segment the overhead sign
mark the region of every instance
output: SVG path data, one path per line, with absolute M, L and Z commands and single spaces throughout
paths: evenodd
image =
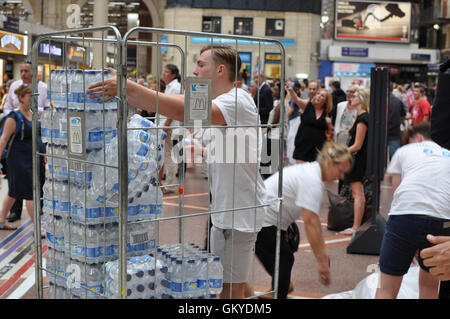
M 6 21 L 4 24 L 4 29 L 13 32 L 19 32 L 19 28 L 20 22 L 19 18 L 12 17 L 8 16 Z
M 27 54 L 28 36 L 26 35 L 0 30 L 0 52 L 12 54 L 25 55 Z
M 364 48 L 348 47 L 342 47 L 342 56 L 353 57 L 368 57 L 368 52 L 369 52 L 368 48 Z
M 68 57 L 71 62 L 74 62 L 88 64 L 87 62 L 89 58 L 89 52 L 85 47 L 71 44 L 68 50 Z
M 281 64 L 281 54 L 275 53 L 265 53 L 265 63 L 276 64 Z
M 418 61 L 423 61 L 427 62 L 431 61 L 431 55 L 429 54 L 411 53 L 411 60 Z
M 192 37 L 191 38 L 191 43 L 204 44 L 211 44 L 211 40 L 215 43 L 221 44 L 236 45 L 236 41 L 235 39 L 223 38 L 213 38 L 213 41 L 212 39 L 207 37 L 194 36 Z M 250 40 L 237 40 L 238 45 L 276 45 L 275 43 L 271 42 L 260 41 Z M 283 46 L 295 46 L 295 40 L 287 39 L 282 39 L 278 40 Z
M 62 43 L 51 41 L 53 42 L 41 42 L 39 45 L 39 52 L 38 50 L 39 55 L 45 57 L 49 57 L 57 59 L 62 59 L 63 55 L 63 45 Z
M 369 1 L 350 1 L 336 0 L 335 33 L 335 39 L 340 40 L 367 41 L 374 41 L 410 43 L 411 2 Z

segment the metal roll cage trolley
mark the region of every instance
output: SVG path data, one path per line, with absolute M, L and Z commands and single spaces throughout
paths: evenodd
M 129 225 L 141 221 L 130 221 L 128 217 L 128 187 L 128 132 L 139 128 L 128 128 L 127 124 L 128 116 L 136 110 L 129 107 L 127 99 L 127 45 L 156 47 L 157 74 L 161 74 L 161 48 L 168 47 L 179 52 L 181 57 L 182 92 L 191 81 L 186 75 L 186 61 L 188 53 L 188 37 L 197 37 L 206 38 L 205 43 L 228 43 L 238 51 L 239 45 L 258 45 L 261 57 L 262 45 L 270 45 L 273 53 L 273 47 L 278 47 L 281 57 L 281 88 L 284 88 L 285 66 L 285 53 L 283 45 L 276 39 L 242 36 L 152 28 L 136 27 L 131 29 L 122 37 L 118 29 L 112 26 L 105 26 L 61 31 L 43 34 L 38 37 L 32 48 L 32 73 L 33 173 L 33 185 L 34 203 L 38 203 L 43 199 L 40 184 L 40 157 L 46 157 L 49 165 L 56 160 L 64 160 L 68 171 L 72 165 L 82 165 L 86 177 L 86 165 L 102 166 L 105 185 L 107 177 L 106 169 L 116 169 L 118 173 L 118 247 L 118 279 L 120 298 L 126 298 L 127 282 L 127 250 Z M 81 156 L 73 156 L 69 151 L 67 156 L 56 155 L 52 152 L 40 153 L 39 148 L 38 75 L 38 47 L 43 41 L 57 41 L 65 44 L 78 43 L 93 45 L 101 45 L 102 60 L 102 70 L 105 65 L 105 44 L 113 46 L 115 54 L 114 66 L 117 78 L 117 166 L 106 162 L 105 152 L 103 164 L 87 160 L 85 149 Z M 159 242 L 159 226 L 161 222 L 172 220 L 178 221 L 178 242 L 183 244 L 184 230 L 183 219 L 198 216 L 208 217 L 213 214 L 231 212 L 234 220 L 234 212 L 246 209 L 257 209 L 274 203 L 246 207 L 235 207 L 226 210 L 212 211 L 210 204 L 208 211 L 184 215 L 184 169 L 179 169 L 178 216 L 157 217 L 149 221 L 155 225 L 156 245 L 151 248 L 153 256 L 157 255 L 157 246 Z M 41 233 L 42 215 L 41 205 L 35 204 L 34 209 L 35 228 L 34 232 L 35 252 L 35 278 L 36 298 L 45 299 L 44 290 L 43 271 L 47 275 L 67 281 L 73 274 L 67 266 L 62 273 L 50 270 L 43 265 L 43 255 L 46 251 L 42 244 Z M 279 208 L 276 257 L 275 266 L 274 290 L 270 292 L 277 298 L 277 290 L 279 261 L 280 225 L 282 210 L 282 173 L 283 143 L 279 143 L 277 152 L 280 164 L 275 168 L 279 171 L 277 204 Z M 184 37 L 184 48 L 180 45 L 160 41 L 163 34 Z M 153 42 L 132 39 L 135 32 L 155 34 L 158 41 Z M 84 298 L 109 298 L 104 294 L 97 291 L 92 292 L 81 284 Z M 279 128 L 280 137 L 284 136 L 284 108 L 280 107 L 280 124 L 273 124 L 272 128 Z M 211 107 L 209 106 L 209 115 L 201 123 L 203 129 L 219 127 L 211 124 Z M 156 105 L 156 125 L 149 129 L 159 131 L 167 127 L 159 125 L 158 98 L 157 92 Z M 49 74 L 47 103 L 52 107 L 52 72 Z M 185 104 L 185 116 L 184 129 L 195 129 L 194 120 L 186 117 L 187 104 Z M 73 176 L 68 173 L 69 185 L 69 218 L 72 211 L 70 208 L 71 202 L 70 180 Z M 69 85 L 66 71 L 63 91 L 69 93 Z M 280 89 L 280 105 L 284 105 L 284 90 Z M 69 99 L 66 93 L 67 121 L 68 125 L 70 112 L 68 111 Z M 64 69 L 68 71 L 68 61 L 65 52 Z M 83 72 L 83 89 L 86 90 L 85 72 Z M 226 127 L 249 127 L 249 125 L 230 125 Z M 257 123 L 251 127 L 259 127 L 263 128 L 268 126 Z M 54 122 L 52 117 L 51 127 L 63 125 Z M 185 153 L 178 167 L 184 166 Z M 49 169 L 48 175 L 53 178 L 54 170 Z M 54 204 L 48 215 L 54 216 Z M 89 60 L 85 52 L 83 57 L 85 61 Z M 49 53 L 49 65 L 52 65 L 51 57 Z M 84 102 L 82 112 L 87 110 Z M 70 257 L 71 249 L 65 251 Z M 102 71 L 102 81 L 106 80 Z M 86 186 L 84 192 L 86 205 Z M 236 142 L 234 155 L 236 160 Z M 86 243 L 86 231 L 83 239 Z M 50 144 L 54 137 L 52 132 Z M 106 123 L 103 118 L 103 129 Z M 184 256 L 184 245 L 181 254 Z M 101 37 L 95 36 L 101 32 Z M 88 37 L 93 32 L 94 37 Z M 105 111 L 105 102 L 102 107 Z M 68 286 L 67 290 L 73 289 Z

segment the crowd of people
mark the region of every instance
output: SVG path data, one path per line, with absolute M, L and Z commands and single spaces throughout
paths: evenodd
M 370 90 L 354 84 L 342 89 L 340 81 L 332 81 L 328 89 L 318 80 L 287 81 L 283 88 L 280 81 L 268 79 L 257 69 L 247 85 L 239 73 L 241 62 L 236 50 L 226 45 L 212 45 L 201 49 L 193 75 L 212 79 L 211 130 L 206 135 L 216 132 L 225 137 L 230 126 L 255 126 L 257 136 L 263 136 L 262 148 L 266 155 L 256 162 L 246 161 L 233 164 L 209 161 L 211 210 L 220 213 L 211 215 L 210 251 L 221 257 L 224 271 L 222 298 L 243 298 L 249 295 L 249 275 L 251 260 L 254 253 L 272 278 L 272 290 L 274 286 L 276 228 L 278 211 L 278 165 L 283 165 L 283 217 L 281 221 L 280 271 L 278 284 L 278 297 L 285 298 L 292 288 L 290 276 L 294 261 L 294 251 L 288 242 L 288 228 L 300 217 L 304 218 L 306 233 L 318 265 L 318 280 L 324 285 L 330 285 L 330 262 L 322 234 L 319 215 L 326 183 L 339 180 L 339 187 L 346 184 L 350 187 L 354 203 L 354 221 L 352 226 L 339 234 L 353 236 L 361 226 L 366 202 L 364 190 L 370 110 Z M 413 206 L 416 202 L 407 200 L 424 192 L 414 184 L 414 178 L 423 183 L 423 173 L 413 174 L 418 169 L 412 164 L 419 155 L 431 162 L 430 166 L 448 169 L 438 173 L 444 189 L 429 190 L 430 195 L 415 206 L 420 212 L 417 223 L 448 223 L 450 219 L 449 151 L 432 143 L 428 132 L 432 109 L 429 91 L 418 82 L 408 88 L 392 83 L 389 104 L 387 148 L 390 162 L 388 173 L 392 175 L 394 198 L 380 258 L 381 274 L 381 286 L 377 298 L 395 297 L 400 280 L 416 251 L 438 244 L 449 245 L 442 239 L 450 235 L 448 226 L 443 232 L 430 228 L 417 236 L 420 240 L 399 263 L 400 256 L 406 249 L 394 247 L 388 237 L 402 231 L 398 215 L 405 214 L 411 220 L 411 211 L 405 213 L 400 208 L 405 202 Z M 177 65 L 166 64 L 160 78 L 127 79 L 127 101 L 141 115 L 157 121 L 167 133 L 164 166 L 160 173 L 160 182 L 165 194 L 177 191 L 179 168 L 173 154 L 184 151 L 179 145 L 185 146 L 183 125 L 185 102 L 181 84 L 181 76 Z M 0 150 L 4 149 L 16 127 L 22 125 L 26 133 L 14 140 L 10 157 L 6 163 L 9 189 L 0 212 L 0 229 L 16 229 L 5 220 L 9 209 L 13 215 L 13 204 L 25 200 L 28 212 L 33 219 L 32 186 L 30 100 L 31 80 L 30 63 L 22 63 L 20 80 L 7 83 L 2 100 L 2 110 L 7 119 L 0 141 Z M 423 297 L 436 297 L 438 278 L 449 278 L 449 267 L 432 259 L 437 254 L 449 254 L 438 250 L 425 250 L 424 262 L 432 266 L 431 271 L 422 261 L 421 284 L 425 288 Z M 102 83 L 95 83 L 87 91 L 94 98 L 111 99 L 116 95 L 117 85 L 115 70 L 109 69 L 113 76 Z M 207 136 L 205 145 L 200 145 L 201 156 L 206 159 L 217 146 L 217 140 Z M 39 111 L 46 104 L 46 84 L 39 81 Z M 260 142 L 255 145 L 247 140 L 245 146 L 249 153 L 261 153 Z M 272 146 L 282 144 L 283 158 L 275 160 L 278 149 Z M 419 206 L 428 200 L 437 205 Z M 281 91 L 286 98 L 281 104 Z M 439 275 L 432 273 L 438 266 Z M 405 242 L 409 241 L 412 236 L 406 235 Z M 281 113 L 285 116 L 281 127 Z M 410 221 L 406 221 L 409 227 L 414 227 Z

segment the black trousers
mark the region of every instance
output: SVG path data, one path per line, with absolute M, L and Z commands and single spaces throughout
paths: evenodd
M 442 281 L 440 282 L 439 299 L 450 299 L 450 281 Z
M 277 230 L 276 226 L 272 226 L 268 227 L 263 227 L 258 234 L 255 246 L 255 251 L 256 255 L 263 265 L 266 270 L 272 278 L 272 289 L 274 289 L 275 256 L 276 250 L 276 238 Z M 294 255 L 286 239 L 286 231 L 281 230 L 279 271 L 278 290 L 278 298 L 286 300 L 290 283 L 291 272 L 294 262 Z

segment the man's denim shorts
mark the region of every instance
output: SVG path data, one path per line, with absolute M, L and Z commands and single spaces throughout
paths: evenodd
M 394 276 L 402 276 L 407 273 L 410 266 L 417 251 L 419 252 L 418 259 L 420 267 L 426 271 L 430 269 L 423 264 L 423 260 L 420 256 L 420 250 L 433 246 L 425 237 L 429 234 L 436 236 L 450 236 L 450 229 L 448 221 L 422 215 L 391 215 L 388 220 L 383 239 L 380 253 L 379 266 L 382 273 Z

